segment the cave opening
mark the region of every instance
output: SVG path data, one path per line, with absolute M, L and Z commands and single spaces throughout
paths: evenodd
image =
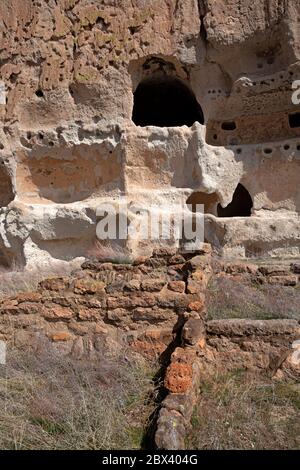
M 289 115 L 289 124 L 291 128 L 296 128 L 300 127 L 300 112 L 296 113 L 294 113 Z
M 217 209 L 218 217 L 250 217 L 252 210 L 253 206 L 253 202 L 251 196 L 246 188 L 242 184 L 238 184 L 233 196 L 232 202 L 224 208 L 218 203 Z
M 134 94 L 134 102 L 132 118 L 133 122 L 139 126 L 176 127 L 186 125 L 190 128 L 197 120 L 200 124 L 204 124 L 204 118 L 202 109 L 191 89 L 179 79 L 168 76 L 145 78 L 138 86 Z

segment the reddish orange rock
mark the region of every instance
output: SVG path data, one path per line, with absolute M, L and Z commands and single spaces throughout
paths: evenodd
M 184 293 L 185 291 L 185 282 L 183 281 L 170 281 L 168 284 L 168 289 L 172 291 L 180 293 Z
M 147 261 L 147 257 L 145 256 L 139 256 L 133 261 L 133 265 L 136 266 L 143 264 Z
M 36 302 L 21 302 L 23 303 L 19 303 L 18 308 L 20 312 L 20 313 L 31 314 L 38 314 L 42 311 L 43 307 L 42 305 Z
M 203 287 L 202 282 L 199 282 L 192 279 L 188 279 L 187 284 L 187 293 L 192 294 L 200 294 L 203 289 Z
M 157 292 L 161 291 L 165 284 L 165 281 L 162 279 L 149 279 L 142 282 L 141 287 L 143 291 L 153 292 Z
M 188 305 L 188 311 L 193 311 L 200 312 L 203 310 L 205 303 L 205 299 L 204 295 L 200 296 L 199 294 L 199 300 L 190 302 Z
M 177 348 L 176 348 L 171 357 L 171 362 L 174 363 L 192 364 L 194 361 L 196 356 L 196 352 L 194 349 L 188 348 L 179 347 Z
M 130 346 L 135 351 L 141 354 L 145 357 L 149 359 L 156 359 L 165 351 L 167 347 L 164 343 L 158 342 L 150 342 L 141 340 L 137 340 L 133 342 L 132 342 Z
M 84 308 L 79 308 L 78 311 L 78 318 L 81 320 L 98 320 L 100 316 L 99 310 L 98 309 Z
M 74 293 L 79 294 L 93 294 L 102 292 L 103 294 L 105 291 L 105 283 L 101 281 L 97 281 L 92 279 L 86 278 L 88 279 L 79 279 L 75 281 L 74 288 Z
M 18 315 L 22 313 L 22 309 L 15 305 L 9 304 L 1 306 L 1 315 Z
M 61 332 L 57 332 L 51 335 L 52 340 L 55 342 L 63 341 L 67 341 L 73 338 L 72 334 L 66 331 L 59 331 Z
M 167 370 L 164 382 L 164 385 L 167 390 L 172 393 L 186 393 L 190 389 L 192 385 L 193 373 L 192 364 L 188 364 L 184 363 L 175 362 L 171 363 Z
M 53 306 L 55 307 L 46 308 L 42 310 L 42 314 L 46 319 L 53 320 L 57 319 L 58 320 L 67 320 L 73 317 L 74 313 L 70 308 L 58 306 Z
M 197 344 L 197 345 L 199 348 L 200 349 L 204 349 L 206 345 L 206 339 L 207 338 L 204 337 L 200 338 Z
M 138 352 L 147 358 L 153 359 L 157 359 L 167 348 L 170 343 L 173 339 L 172 329 L 166 329 L 154 328 L 147 330 L 139 337 L 130 344 L 131 348 Z
M 163 342 L 167 347 L 174 338 L 172 333 L 172 329 L 168 328 L 159 328 L 157 329 L 149 329 L 145 331 L 144 335 L 145 339 L 151 342 L 152 341 L 159 341 Z
M 206 281 L 207 277 L 205 273 L 202 271 L 196 271 L 191 274 L 191 279 L 196 280 L 194 281 L 202 282 Z
M 65 290 L 69 285 L 69 280 L 70 279 L 61 277 L 62 278 L 52 278 L 46 279 L 40 282 L 39 285 L 39 290 L 60 291 Z
M 18 303 L 25 302 L 38 302 L 43 298 L 41 293 L 35 292 L 23 292 L 25 293 L 20 293 L 14 298 Z
M 95 335 L 96 334 L 100 334 L 100 335 L 104 334 L 108 334 L 109 330 L 105 327 L 105 325 L 100 324 L 96 324 L 94 328 Z

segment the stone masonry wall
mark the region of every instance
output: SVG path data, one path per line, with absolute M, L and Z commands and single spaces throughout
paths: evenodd
M 184 440 L 189 427 L 194 405 L 201 390 L 201 381 L 203 376 L 216 370 L 227 370 L 241 368 L 258 372 L 267 371 L 276 378 L 283 378 L 285 373 L 300 374 L 299 346 L 300 332 L 299 320 L 246 320 L 240 319 L 206 320 L 206 291 L 208 282 L 213 275 L 234 277 L 238 283 L 245 276 L 250 276 L 253 282 L 297 286 L 300 272 L 299 265 L 286 266 L 270 264 L 258 265 L 243 263 L 226 263 L 213 260 L 210 245 L 205 245 L 196 253 L 180 253 L 173 249 L 156 249 L 151 257 L 140 257 L 128 265 L 94 260 L 88 260 L 68 277 L 54 277 L 41 281 L 37 291 L 21 293 L 13 297 L 0 299 L 0 339 L 8 343 L 8 348 L 14 346 L 38 350 L 50 344 L 63 355 L 71 355 L 78 359 L 100 360 L 104 346 L 110 352 L 126 345 L 137 353 L 160 362 L 164 370 L 163 382 L 165 394 L 159 412 L 154 440 L 157 447 L 163 449 L 184 449 Z
M 131 264 L 102 263 L 97 261 L 87 261 L 72 277 L 52 278 L 40 282 L 38 292 L 21 293 L 14 297 L 3 299 L 0 303 L 0 339 L 13 342 L 17 345 L 26 346 L 33 345 L 43 336 L 56 344 L 65 353 L 74 353 L 79 357 L 85 354 L 93 356 L 97 351 L 97 339 L 100 335 L 109 341 L 118 339 L 126 342 L 137 351 L 150 357 L 159 357 L 175 339 L 185 320 L 187 312 L 202 311 L 204 307 L 204 294 L 198 281 L 210 269 L 208 259 L 209 253 L 196 256 L 179 254 L 174 250 L 161 249 L 155 251 L 151 258 L 140 257 Z M 199 263 L 197 274 L 192 274 L 194 263 Z

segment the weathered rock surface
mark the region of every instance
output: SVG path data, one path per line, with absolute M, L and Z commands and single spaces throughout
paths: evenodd
M 212 320 L 208 321 L 206 327 L 208 334 L 219 335 L 231 337 L 260 336 L 289 336 L 293 338 L 300 336 L 300 326 L 298 321 L 294 320 L 260 320 L 238 319 L 226 319 L 222 320 Z
M 154 211 L 159 207 L 170 212 L 174 204 L 185 203 L 191 195 L 194 203 L 203 204 L 207 213 L 206 239 L 225 252 L 248 256 L 271 254 L 299 255 L 300 239 L 299 209 L 300 205 L 300 143 L 299 106 L 292 103 L 292 82 L 300 77 L 299 1 L 270 0 L 221 1 L 205 0 L 134 0 L 96 2 L 92 0 L 1 0 L 0 8 L 0 262 L 7 265 L 16 260 L 20 265 L 53 258 L 67 260 L 85 255 L 95 240 L 98 204 L 124 196 L 138 208 Z M 153 112 L 159 119 L 144 127 L 152 116 L 140 113 L 149 92 L 151 106 L 161 86 L 176 91 L 175 97 L 160 103 Z M 148 253 L 155 242 L 128 241 L 134 252 Z M 248 217 L 250 209 L 248 195 L 253 200 L 252 217 Z M 180 101 L 181 92 L 189 104 L 184 107 Z M 131 211 L 128 218 L 135 221 L 137 212 Z M 234 199 L 233 205 L 223 212 L 218 204 L 225 208 Z M 176 121 L 167 120 L 169 109 Z M 238 183 L 245 187 L 249 194 L 245 196 Z

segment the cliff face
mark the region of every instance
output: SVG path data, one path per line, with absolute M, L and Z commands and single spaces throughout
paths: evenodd
M 22 264 L 52 257 L 65 260 L 84 255 L 96 238 L 97 206 L 124 196 L 141 208 L 150 209 L 150 203 L 167 210 L 175 202 L 190 201 L 206 206 L 206 239 L 224 250 L 247 256 L 255 254 L 299 254 L 300 240 L 300 171 L 300 106 L 292 102 L 293 82 L 300 78 L 300 8 L 298 0 L 219 0 L 99 0 L 2 0 L 0 6 L 0 203 L 0 262 L 8 265 L 14 260 Z M 131 250 L 150 250 L 154 242 L 135 241 L 128 244 Z M 137 217 L 133 211 L 128 219 Z

